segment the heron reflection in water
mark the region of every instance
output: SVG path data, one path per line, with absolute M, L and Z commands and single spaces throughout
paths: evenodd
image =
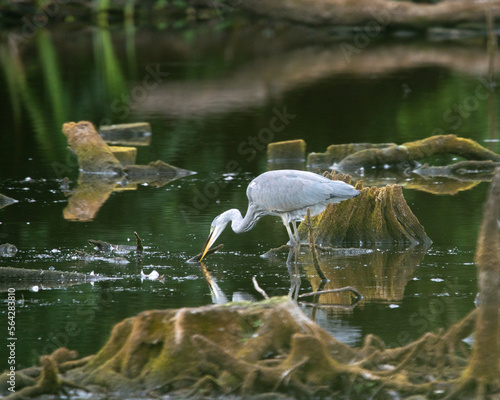
M 311 216 L 318 215 L 323 212 L 328 204 L 336 203 L 356 197 L 360 192 L 351 185 L 341 181 L 329 179 L 314 173 L 296 170 L 276 170 L 263 173 L 251 181 L 247 188 L 248 208 L 244 218 L 238 209 L 230 209 L 219 215 L 212 222 L 209 236 L 202 250 L 200 261 L 204 258 L 209 249 L 224 230 L 227 224 L 231 221 L 231 227 L 235 233 L 241 233 L 251 230 L 261 217 L 268 215 L 280 217 L 287 230 L 292 247 L 300 245 L 300 241 L 297 230 L 296 221 L 302 221 L 309 207 Z M 289 225 L 293 225 L 293 233 Z

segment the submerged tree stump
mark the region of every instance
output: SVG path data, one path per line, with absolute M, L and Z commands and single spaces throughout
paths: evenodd
M 137 182 L 147 182 L 152 179 L 161 180 L 157 177 L 162 177 L 164 181 L 168 181 L 175 177 L 179 177 L 192 174 L 193 172 L 172 166 L 160 160 L 151 162 L 147 165 L 136 165 L 135 160 L 137 151 L 136 147 L 108 146 L 102 137 L 99 135 L 91 122 L 81 121 L 77 123 L 71 122 L 63 124 L 63 133 L 68 137 L 68 142 L 77 155 L 80 169 L 83 173 L 116 174 L 125 174 L 129 180 Z
M 267 147 L 267 156 L 268 162 L 270 161 L 275 162 L 291 160 L 303 160 L 305 157 L 306 147 L 306 143 L 303 139 L 293 140 L 269 143 Z
M 123 392 L 154 389 L 160 392 L 187 390 L 208 385 L 215 393 L 229 393 L 235 390 L 254 393 L 277 390 L 280 386 L 290 387 L 292 391 L 302 391 L 304 384 L 329 385 L 335 381 L 337 364 L 348 362 L 354 355 L 352 349 L 337 341 L 303 314 L 296 304 L 285 298 L 275 298 L 261 303 L 234 303 L 230 305 L 147 311 L 121 322 L 115 326 L 107 343 L 87 365 L 68 374 L 67 379 L 82 385 L 98 385 L 114 391 Z M 289 376 L 296 367 L 296 376 Z
M 71 122 L 63 124 L 63 132 L 67 138 L 69 145 L 73 148 L 77 155 L 80 169 L 85 172 L 94 172 L 116 174 L 121 173 L 121 164 L 113 154 L 109 147 L 95 129 L 92 123 L 86 121 L 82 121 L 77 123 Z
M 63 212 L 65 219 L 76 221 L 88 221 L 92 220 L 113 191 L 125 188 L 135 188 L 136 185 L 146 183 L 159 187 L 165 185 L 173 180 L 193 173 L 194 172 L 172 166 L 160 160 L 155 161 L 145 165 L 136 165 L 135 161 L 137 150 L 133 147 L 120 147 L 108 146 L 89 121 L 71 122 L 63 124 L 63 132 L 67 137 L 69 143 L 77 155 L 80 171 L 77 187 L 72 191 L 67 206 Z M 120 182 L 117 182 L 116 175 L 120 176 Z
M 474 311 L 444 334 L 427 333 L 415 341 L 404 346 L 390 349 L 376 336 L 368 335 L 361 348 L 352 348 L 338 341 L 304 315 L 296 303 L 284 297 L 274 298 L 257 303 L 234 303 L 205 307 L 145 311 L 134 317 L 128 318 L 115 325 L 108 341 L 96 355 L 65 362 L 59 365 L 53 356 L 41 356 L 42 368 L 33 368 L 23 394 L 55 393 L 65 387 L 81 388 L 90 392 L 106 393 L 112 397 L 135 396 L 158 398 L 165 394 L 178 398 L 206 395 L 217 398 L 226 395 L 243 397 L 264 394 L 270 398 L 275 398 L 284 393 L 295 398 L 353 398 L 353 386 L 362 398 L 392 398 L 396 390 L 401 398 L 411 394 L 428 394 L 436 390 L 448 390 L 453 384 L 445 380 L 436 381 L 436 376 L 446 367 L 448 377 L 456 377 L 463 368 L 463 363 L 458 363 L 456 348 L 471 332 L 475 318 Z M 51 368 L 47 368 L 47 362 L 53 359 Z M 49 371 L 51 380 L 46 379 Z
M 348 243 L 365 246 L 385 244 L 416 244 L 428 245 L 432 242 L 404 199 L 401 186 L 397 185 L 389 185 L 381 188 L 377 187 L 364 187 L 359 181 L 355 188 L 362 193 L 354 199 L 336 204 L 330 204 L 322 214 L 312 218 L 314 240 L 317 244 L 334 246 Z M 331 173 L 330 179 L 341 179 L 350 184 L 351 177 L 347 175 L 338 175 Z M 301 224 L 298 229 L 301 239 L 306 240 L 307 228 Z

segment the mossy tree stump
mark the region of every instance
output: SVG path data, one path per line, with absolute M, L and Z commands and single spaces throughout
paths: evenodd
M 359 181 L 356 187 L 362 193 L 354 199 L 336 204 L 330 204 L 323 213 L 311 219 L 313 230 L 314 239 L 317 244 L 336 246 L 344 244 L 367 246 L 386 244 L 395 244 L 428 245 L 432 242 L 404 199 L 401 186 L 397 185 L 390 185 L 383 187 L 364 187 Z M 330 179 L 341 179 L 350 184 L 351 176 L 332 173 Z M 301 239 L 305 240 L 307 236 L 307 227 L 302 224 L 298 227 Z
M 92 123 L 86 121 L 82 121 L 77 123 L 73 122 L 64 123 L 62 129 L 65 136 L 67 137 L 69 145 L 73 148 L 77 155 L 80 169 L 85 172 L 95 172 L 117 174 L 121 173 L 121 165 L 108 146 L 95 129 Z
M 176 310 L 150 310 L 120 322 L 115 326 L 107 343 L 95 357 L 83 368 L 72 371 L 68 378 L 79 384 L 103 386 L 114 391 L 145 390 L 156 390 L 167 392 L 193 388 L 193 384 L 202 386 L 208 383 L 221 393 L 228 393 L 246 386 L 243 391 L 255 392 L 276 390 L 279 386 L 288 384 L 282 377 L 286 371 L 300 365 L 300 378 L 292 378 L 291 389 L 300 391 L 305 382 L 320 385 L 331 385 L 337 364 L 348 362 L 355 355 L 349 347 L 337 341 L 303 314 L 296 304 L 285 298 L 274 298 L 266 302 L 234 304 L 222 306 L 208 306 L 195 309 L 187 308 Z M 316 355 L 308 354 L 312 348 L 318 349 Z
M 146 311 L 116 324 L 108 341 L 97 355 L 66 362 L 55 368 L 47 369 L 47 357 L 42 357 L 42 368 L 34 375 L 30 386 L 23 389 L 25 393 L 53 393 L 65 386 L 85 389 L 90 392 L 106 392 L 113 397 L 128 396 L 135 394 L 157 398 L 166 393 L 176 397 L 205 394 L 214 397 L 225 395 L 248 396 L 265 393 L 276 397 L 281 392 L 297 398 L 351 398 L 355 394 L 365 398 L 376 395 L 380 398 L 389 398 L 395 389 L 402 396 L 410 394 L 431 393 L 435 390 L 450 390 L 455 382 L 434 379 L 446 367 L 454 370 L 446 376 L 457 376 L 464 367 L 455 348 L 470 334 L 477 313 L 471 313 L 447 332 L 436 335 L 428 332 L 414 342 L 404 346 L 390 349 L 376 336 L 368 335 L 361 348 L 352 348 L 338 341 L 304 315 L 297 304 L 286 298 L 273 298 L 258 303 L 232 303 L 224 305 L 189 308 Z M 47 371 L 51 373 L 52 380 L 47 381 Z

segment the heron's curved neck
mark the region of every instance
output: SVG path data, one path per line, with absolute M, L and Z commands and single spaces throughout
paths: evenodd
M 231 225 L 232 230 L 236 233 L 242 233 L 250 230 L 253 228 L 260 217 L 253 207 L 249 206 L 246 214 L 244 218 L 242 216 L 240 211 L 236 209 L 229 210 L 228 213 L 230 212 L 230 218 L 232 222 Z

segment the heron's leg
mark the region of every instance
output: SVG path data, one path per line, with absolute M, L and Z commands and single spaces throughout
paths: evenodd
M 296 242 L 295 238 L 290 228 L 290 222 L 287 217 L 287 216 L 282 214 L 281 216 L 283 223 L 285 226 L 287 230 L 288 234 L 290 238 L 290 244 L 291 246 L 295 246 Z
M 292 224 L 295 238 L 297 245 L 300 245 L 300 240 L 295 220 L 292 220 Z
M 290 278 L 290 283 L 291 285 L 289 291 L 289 298 L 293 299 L 297 302 L 299 290 L 300 292 L 301 280 L 300 275 L 298 270 L 297 257 L 297 253 L 294 247 L 290 246 L 286 264 L 289 272 Z M 295 256 L 295 260 L 292 268 L 292 257 Z

